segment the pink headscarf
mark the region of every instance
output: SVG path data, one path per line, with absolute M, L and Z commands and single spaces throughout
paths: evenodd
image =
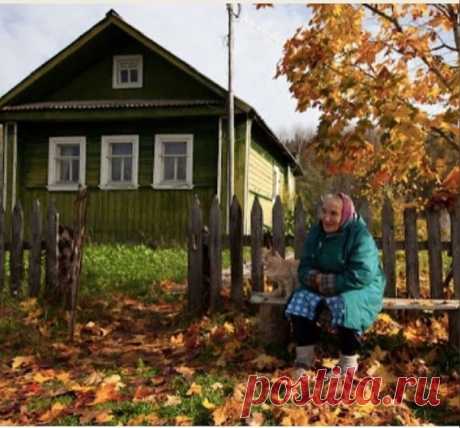
M 340 226 L 342 226 L 350 220 L 356 218 L 357 214 L 352 200 L 349 196 L 342 192 L 338 193 L 338 195 L 341 199 L 343 204 L 342 208 L 341 217 L 341 221 Z

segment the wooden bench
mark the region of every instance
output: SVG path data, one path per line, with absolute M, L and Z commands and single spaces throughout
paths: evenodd
M 250 304 L 259 305 L 259 319 L 263 324 L 267 324 L 260 330 L 265 341 L 272 341 L 280 343 L 284 340 L 283 335 L 287 335 L 286 321 L 284 321 L 282 314 L 284 305 L 287 303 L 287 297 L 275 297 L 268 293 L 257 292 L 253 292 L 250 298 Z M 449 342 L 456 346 L 457 338 L 460 334 L 460 331 L 456 331 L 456 327 L 459 323 L 454 319 L 460 316 L 460 299 L 424 299 L 402 298 L 383 298 L 383 309 L 388 310 L 407 310 L 430 311 L 452 311 L 449 317 Z
M 460 300 L 442 299 L 421 299 L 399 298 L 383 298 L 383 308 L 389 310 L 441 310 L 445 311 L 454 310 L 460 310 Z M 274 297 L 267 293 L 253 292 L 249 303 L 256 304 L 279 305 L 285 305 L 287 302 L 287 298 L 283 297 Z

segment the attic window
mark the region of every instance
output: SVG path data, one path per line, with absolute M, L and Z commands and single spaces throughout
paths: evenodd
M 123 56 L 114 56 L 113 63 L 113 88 L 141 88 L 143 85 L 143 59 L 141 55 L 127 55 Z

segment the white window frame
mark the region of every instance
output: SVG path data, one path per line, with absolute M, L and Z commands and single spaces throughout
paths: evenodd
M 143 59 L 142 55 L 115 55 L 113 58 L 113 89 L 134 88 L 143 88 Z M 138 81 L 136 82 L 132 82 L 122 83 L 121 79 L 119 66 L 122 61 L 137 61 Z
M 101 152 L 100 175 L 100 181 L 99 188 L 106 190 L 129 189 L 138 189 L 138 172 L 139 150 L 139 135 L 105 135 L 101 137 Z M 130 182 L 112 182 L 109 175 L 110 171 L 109 164 L 109 148 L 110 144 L 116 144 L 119 143 L 130 143 L 133 145 L 132 156 L 132 178 Z
M 76 137 L 50 137 L 49 142 L 48 173 L 48 182 L 47 189 L 50 191 L 77 191 L 80 183 L 84 187 L 86 184 L 86 137 L 82 136 Z M 57 176 L 56 177 L 57 172 L 55 159 L 57 155 L 57 149 L 58 145 L 78 145 L 80 146 L 79 165 L 79 183 L 58 183 Z
M 153 182 L 152 187 L 155 189 L 169 189 L 182 190 L 193 189 L 193 141 L 194 137 L 193 134 L 157 134 L 155 137 L 154 162 L 153 169 Z M 162 161 L 162 155 L 163 143 L 174 142 L 178 142 L 178 141 L 186 143 L 187 150 L 186 173 L 186 181 L 163 181 L 164 171 L 164 164 Z

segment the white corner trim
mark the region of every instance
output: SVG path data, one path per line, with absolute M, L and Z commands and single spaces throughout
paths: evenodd
M 5 123 L 3 129 L 3 172 L 4 176 L 3 179 L 3 190 L 2 207 L 5 211 L 7 204 L 7 189 L 8 181 L 7 168 L 8 162 L 7 164 L 8 154 L 8 147 L 9 143 L 8 138 L 8 128 L 7 123 Z
M 11 211 L 13 211 L 16 203 L 16 194 L 17 172 L 17 149 L 18 151 L 17 142 L 17 132 L 18 126 L 16 121 L 12 125 L 13 130 L 12 151 L 13 156 L 12 175 L 12 190 L 11 207 Z
M 217 169 L 217 192 L 216 192 L 219 203 L 221 203 L 222 183 L 222 121 L 222 117 L 218 117 L 218 146 Z
M 138 174 L 139 152 L 139 135 L 103 135 L 101 139 L 100 176 L 99 188 L 103 190 L 113 190 L 134 189 L 138 189 Z M 133 147 L 132 155 L 133 159 L 132 164 L 132 182 L 116 183 L 109 181 L 109 161 L 108 157 L 109 153 L 109 145 L 115 143 L 131 143 Z
M 276 198 L 280 193 L 280 185 L 279 187 L 280 176 L 281 172 L 279 167 L 277 165 L 273 164 L 273 182 L 272 199 L 273 203 L 276 199 Z
M 143 88 L 143 55 L 114 55 L 113 58 L 113 65 L 112 67 L 113 71 L 112 75 L 113 79 L 112 84 L 113 89 L 136 88 Z M 132 82 L 124 83 L 120 82 L 118 77 L 119 69 L 118 64 L 122 61 L 137 61 L 138 82 Z
M 194 138 L 193 134 L 156 134 L 154 140 L 155 144 L 154 151 L 153 178 L 152 188 L 157 189 L 172 189 L 176 190 L 183 189 L 193 189 L 193 142 Z M 163 181 L 164 166 L 162 160 L 162 144 L 169 142 L 185 142 L 187 149 L 186 176 L 185 182 L 181 183 L 167 182 Z
M 250 219 L 251 207 L 249 207 L 249 157 L 251 144 L 252 124 L 252 120 L 247 116 L 246 123 L 245 148 L 245 156 L 244 179 L 244 203 L 243 207 L 244 217 L 244 233 L 249 235 L 250 229 Z
M 51 191 L 58 190 L 78 190 L 78 185 L 86 186 L 86 137 L 82 136 L 72 137 L 63 137 L 49 137 L 48 160 L 48 180 L 47 189 Z M 55 164 L 56 148 L 58 144 L 61 145 L 71 144 L 72 145 L 79 144 L 80 148 L 79 167 L 79 184 L 68 184 L 56 183 L 56 166 Z

